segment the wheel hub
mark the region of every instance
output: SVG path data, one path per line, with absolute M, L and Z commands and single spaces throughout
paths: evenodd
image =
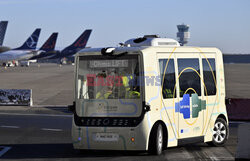
M 226 132 L 227 132 L 224 124 L 220 122 L 217 122 L 214 127 L 213 132 L 213 138 L 215 142 L 220 143 L 224 141 L 226 137 Z

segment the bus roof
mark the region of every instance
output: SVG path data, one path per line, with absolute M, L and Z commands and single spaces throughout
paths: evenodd
M 212 52 L 221 53 L 219 49 L 211 47 L 195 47 L 189 46 L 171 47 L 153 46 L 144 46 L 140 47 L 116 47 L 112 48 L 114 52 L 114 55 L 126 52 L 132 53 L 135 52 L 145 52 L 149 50 L 153 50 L 157 52 L 172 52 L 174 48 L 175 49 L 175 53 L 181 52 L 185 53 L 196 52 Z M 91 52 L 91 55 L 101 55 L 101 51 L 105 48 L 87 48 L 79 51 L 76 55 L 77 56 L 90 55 Z M 105 49 L 107 49 L 106 47 Z

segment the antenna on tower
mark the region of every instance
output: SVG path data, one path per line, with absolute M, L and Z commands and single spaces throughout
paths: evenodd
M 181 24 L 182 25 L 177 25 L 178 30 L 177 35 L 178 40 L 181 46 L 183 46 L 188 43 L 188 39 L 190 38 L 190 32 L 188 31 L 189 29 L 189 25 Z

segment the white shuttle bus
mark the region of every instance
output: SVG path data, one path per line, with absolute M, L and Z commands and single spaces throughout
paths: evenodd
M 178 42 L 172 39 L 143 36 L 145 37 L 127 40 L 121 47 L 109 48 L 101 48 L 83 49 L 75 56 L 75 88 L 74 105 L 69 108 L 74 112 L 72 127 L 72 138 L 74 149 L 117 150 L 147 150 L 151 153 L 160 155 L 164 149 L 184 144 L 200 142 L 204 142 L 214 146 L 220 146 L 224 145 L 228 138 L 229 133 L 228 126 L 228 120 L 225 103 L 225 84 L 222 54 L 217 48 L 207 48 L 180 46 Z

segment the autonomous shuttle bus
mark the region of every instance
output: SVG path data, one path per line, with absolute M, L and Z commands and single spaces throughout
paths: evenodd
M 121 47 L 111 48 L 101 48 L 83 49 L 75 56 L 75 88 L 74 105 L 70 107 L 74 114 L 72 128 L 72 137 L 74 149 L 116 150 L 147 150 L 154 154 L 160 154 L 166 148 L 188 143 L 206 142 L 210 145 L 217 146 L 222 146 L 227 140 L 229 134 L 228 127 L 228 119 L 225 104 L 225 84 L 222 54 L 219 49 L 180 46 L 178 42 L 173 39 L 148 37 L 127 40 Z

